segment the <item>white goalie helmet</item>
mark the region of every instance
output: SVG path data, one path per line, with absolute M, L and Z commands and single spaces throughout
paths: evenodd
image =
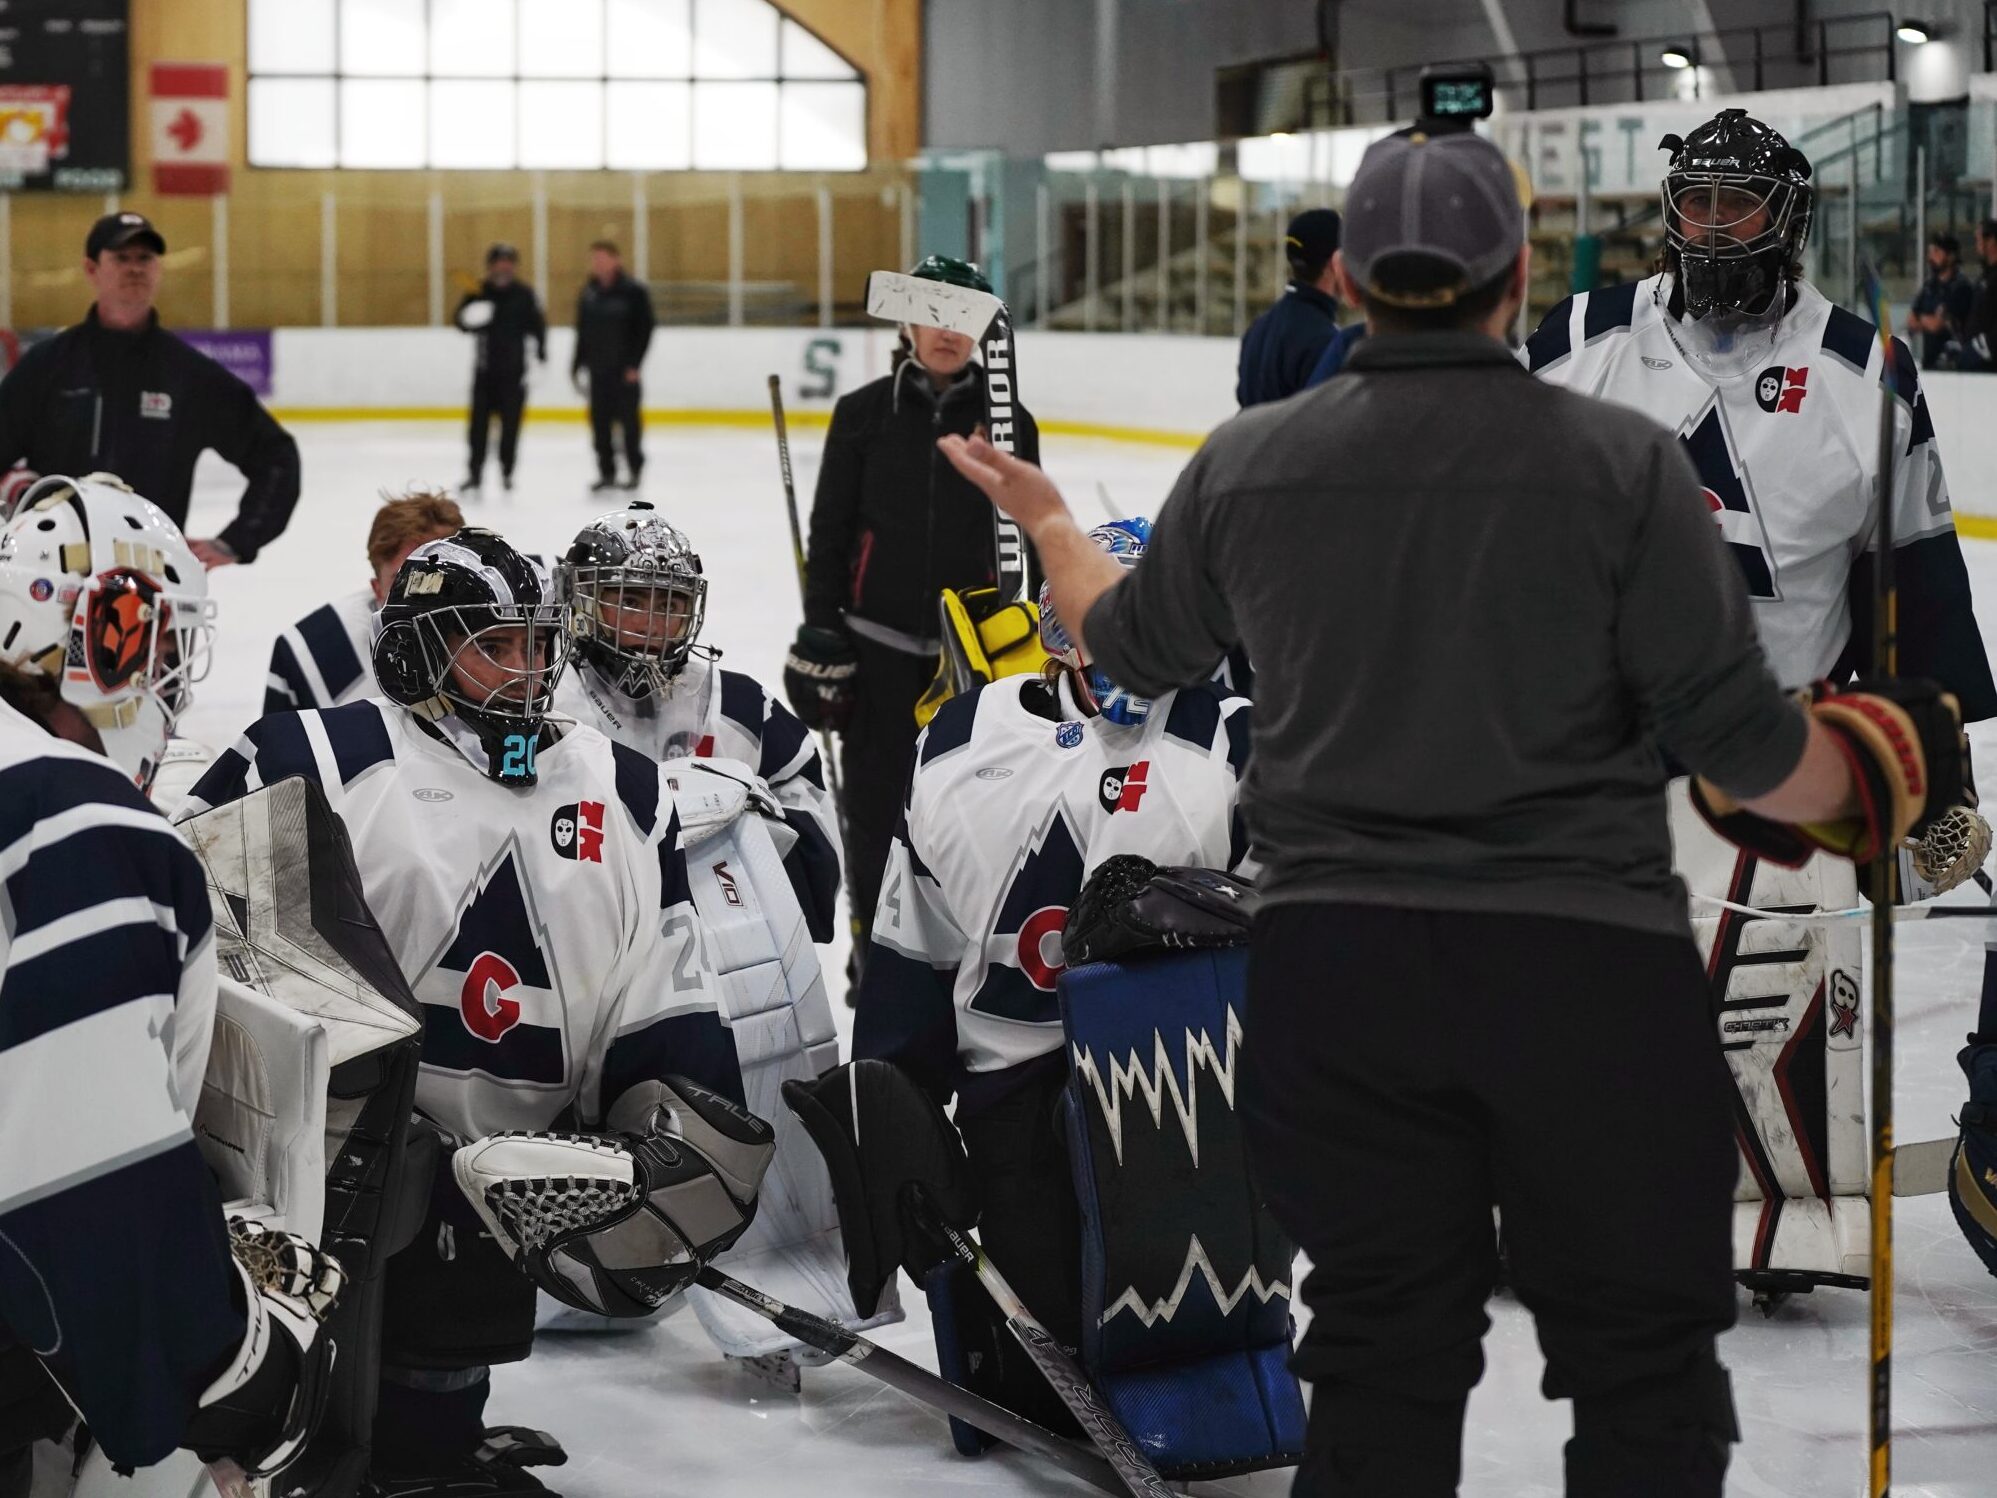
M 206 573 L 177 527 L 162 511 L 108 473 L 75 478 L 48 475 L 34 483 L 0 531 L 0 658 L 57 679 L 61 695 L 94 725 L 109 756 L 148 790 L 170 735 L 210 662 L 214 605 L 207 595 Z

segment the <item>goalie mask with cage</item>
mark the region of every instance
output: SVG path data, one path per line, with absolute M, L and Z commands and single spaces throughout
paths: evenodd
M 1761 317 L 1777 307 L 1806 242 L 1814 205 L 1810 162 L 1779 133 L 1737 108 L 1730 108 L 1685 137 L 1665 135 L 1659 147 L 1672 153 L 1663 186 L 1663 213 L 1667 243 L 1675 258 L 1686 313 L 1696 322 L 1713 314 Z
M 176 526 L 164 513 L 109 473 L 76 478 L 51 475 L 32 484 L 0 532 L 0 658 L 57 679 L 62 699 L 78 709 L 96 729 L 106 752 L 144 790 L 149 789 L 175 723 L 192 700 L 192 688 L 206 673 L 211 655 L 214 603 L 208 598 L 206 573 Z
M 434 718 L 453 713 L 474 733 L 488 755 L 488 777 L 510 786 L 535 783 L 535 754 L 567 654 L 568 641 L 552 582 L 541 568 L 492 531 L 469 526 L 446 538 L 423 543 L 402 563 L 379 612 L 373 662 L 384 696 Z
M 1143 722 L 1150 712 L 1151 699 L 1137 697 L 1115 683 L 1100 669 L 1084 661 L 1079 648 L 1055 615 L 1050 585 L 1043 583 L 1039 596 L 1039 628 L 1043 646 L 1053 660 L 1069 670 L 1082 705 L 1115 724 L 1132 725 Z M 1151 521 L 1141 516 L 1101 524 L 1088 533 L 1095 543 L 1129 569 L 1135 566 L 1145 551 L 1151 535 Z
M 703 623 L 707 587 L 699 557 L 684 534 L 661 517 L 650 504 L 640 501 L 590 522 L 576 537 L 557 571 L 559 590 L 568 610 L 574 652 L 628 697 L 641 698 L 667 689 L 693 651 Z

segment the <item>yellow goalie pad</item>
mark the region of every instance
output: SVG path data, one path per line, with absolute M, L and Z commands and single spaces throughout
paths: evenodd
M 1033 602 L 1003 600 L 994 587 L 959 591 L 944 588 L 939 597 L 940 634 L 943 642 L 936 675 L 914 708 L 917 724 L 925 727 L 945 702 L 978 686 L 1004 676 L 1040 673 L 1049 657 L 1040 642 L 1038 608 Z

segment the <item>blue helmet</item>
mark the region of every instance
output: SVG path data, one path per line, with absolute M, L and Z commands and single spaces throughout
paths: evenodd
M 1150 711 L 1151 699 L 1136 697 L 1112 681 L 1099 669 L 1083 661 L 1079 649 L 1055 616 L 1049 587 L 1044 583 L 1039 595 L 1040 637 L 1049 655 L 1073 671 L 1086 699 L 1091 699 L 1100 715 L 1112 722 L 1128 726 L 1143 722 Z M 1135 567 L 1147 548 L 1152 529 L 1150 520 L 1141 516 L 1107 522 L 1088 532 L 1098 545 L 1127 568 Z

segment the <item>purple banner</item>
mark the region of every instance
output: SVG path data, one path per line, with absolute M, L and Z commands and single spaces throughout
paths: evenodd
M 187 343 L 239 377 L 260 397 L 268 397 L 272 392 L 273 340 L 271 330 L 232 330 L 226 331 L 173 329 L 175 333 Z

